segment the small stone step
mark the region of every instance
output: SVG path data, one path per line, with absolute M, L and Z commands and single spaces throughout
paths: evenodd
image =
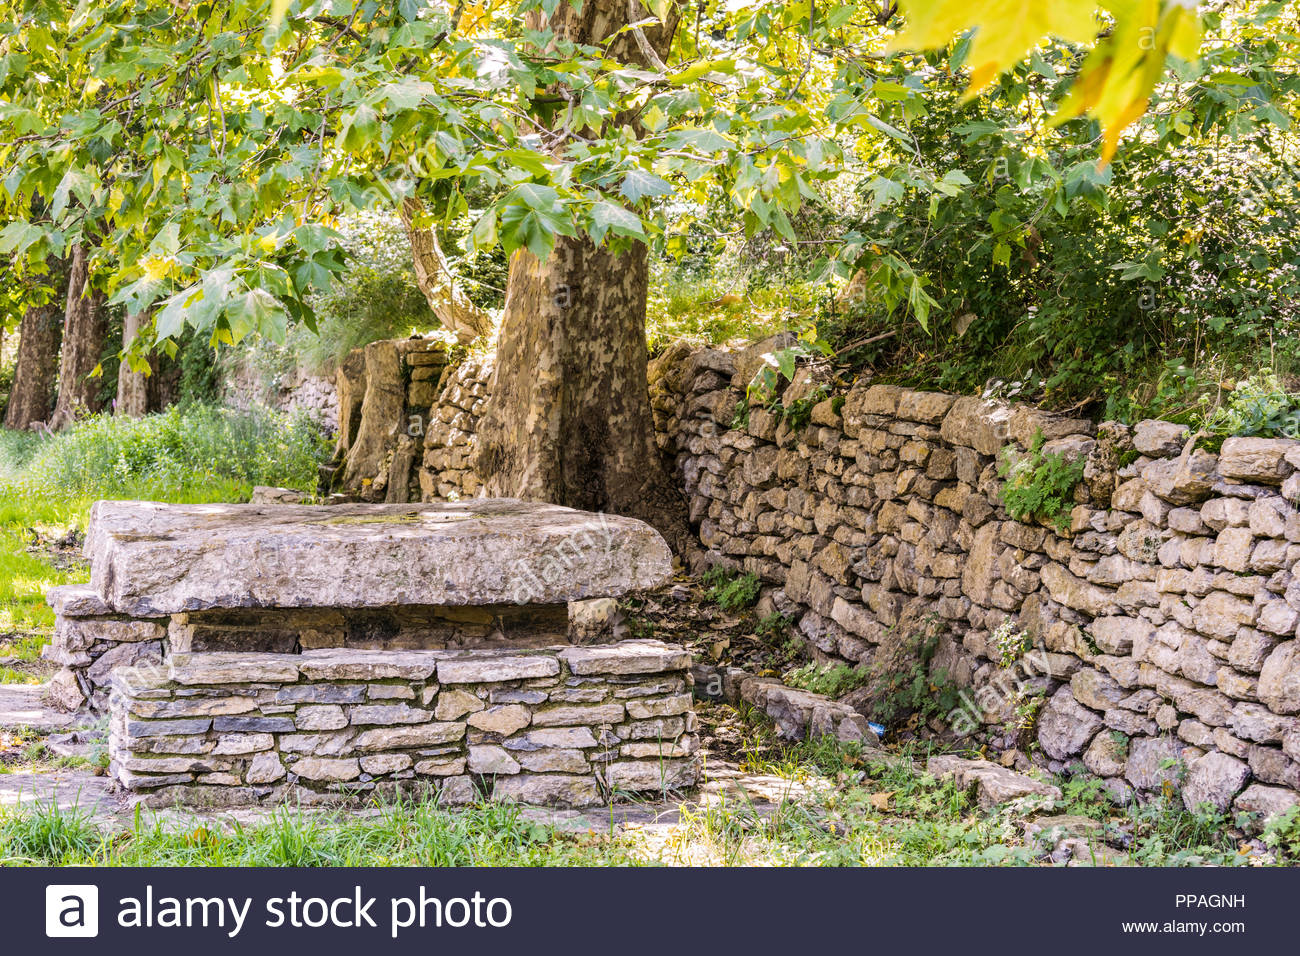
M 29 728 L 42 733 L 67 729 L 77 725 L 78 721 L 75 715 L 61 712 L 45 702 L 44 697 L 47 685 L 42 684 L 0 684 L 0 728 L 11 729 Z

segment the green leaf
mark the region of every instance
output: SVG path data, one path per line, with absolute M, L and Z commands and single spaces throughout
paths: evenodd
M 43 229 L 30 223 L 19 221 L 7 224 L 0 232 L 0 253 L 20 255 L 44 238 L 45 234 Z
M 643 198 L 667 195 L 673 193 L 673 187 L 666 181 L 660 177 L 645 170 L 633 169 L 626 174 L 619 188 L 619 192 L 633 203 L 639 203 Z
M 610 234 L 638 239 L 645 241 L 647 237 L 642 219 L 624 207 L 608 201 L 601 201 L 592 207 L 592 225 L 588 232 L 596 244 L 602 244 L 606 236 Z

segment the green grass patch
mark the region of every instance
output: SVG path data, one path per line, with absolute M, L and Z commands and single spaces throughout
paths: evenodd
M 575 835 L 526 819 L 514 805 L 484 803 L 459 809 L 442 808 L 432 801 L 412 800 L 380 805 L 373 814 L 307 812 L 291 807 L 280 808 L 265 822 L 251 825 L 204 823 L 193 827 L 138 814 L 131 829 L 121 834 L 102 828 L 81 809 L 61 810 L 49 804 L 0 812 L 0 865 L 65 866 L 274 866 L 297 867 L 401 866 L 607 866 L 637 863 L 620 840 L 605 836 Z

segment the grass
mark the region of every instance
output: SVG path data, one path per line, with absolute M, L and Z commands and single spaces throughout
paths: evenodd
M 14 442 L 16 462 L 0 466 L 0 474 L 11 473 L 7 483 L 22 494 L 55 501 L 94 498 L 152 498 L 162 500 L 185 500 L 201 496 L 213 500 L 244 498 L 255 484 L 279 485 L 306 491 L 315 490 L 320 462 L 328 455 L 328 439 L 306 415 L 287 416 L 267 411 L 243 412 L 208 406 L 173 407 L 164 412 L 139 419 L 124 419 L 102 414 L 85 420 L 35 448 Z
M 485 803 L 453 810 L 424 799 L 377 805 L 369 815 L 336 815 L 286 807 L 278 810 L 265 822 L 251 826 L 205 822 L 193 827 L 138 813 L 129 829 L 116 833 L 97 824 L 85 811 L 48 805 L 0 814 L 0 865 L 185 866 L 282 866 L 286 867 L 409 866 L 535 866 L 632 865 L 637 862 L 620 839 L 601 835 L 576 835 L 526 819 L 515 805 Z
M 1052 846 L 1026 838 L 1025 823 L 1037 813 L 1088 816 L 1104 823 L 1108 841 L 1125 849 L 1096 845 L 1098 861 L 1118 859 L 1151 866 L 1238 865 L 1263 862 L 1240 852 L 1236 830 L 1220 814 L 1187 812 L 1174 792 L 1127 810 L 1103 802 L 1098 787 L 1067 786 L 1057 804 L 1032 811 L 1010 803 L 982 810 L 969 792 L 924 772 L 929 746 L 914 743 L 888 753 L 868 752 L 827 739 L 783 746 L 764 723 L 753 723 L 741 762 L 748 773 L 767 775 L 787 797 L 771 805 L 733 794 L 681 805 L 677 822 L 620 829 L 598 825 L 579 833 L 529 819 L 514 805 L 485 803 L 453 810 L 419 798 L 372 805 L 367 813 L 314 811 L 282 806 L 261 823 L 242 825 L 227 818 L 197 817 L 186 823 L 139 812 L 126 829 L 99 824 L 84 811 L 41 804 L 0 810 L 0 865 L 189 866 L 616 866 L 643 864 L 828 866 L 1043 865 Z M 1293 819 L 1273 828 L 1278 863 L 1291 862 L 1298 840 Z
M 727 278 L 697 277 L 668 272 L 651 284 L 647 308 L 647 337 L 652 352 L 657 352 L 678 339 L 697 344 L 743 346 L 788 329 L 800 329 L 810 322 L 815 313 L 818 299 L 825 292 L 812 282 L 798 282 L 770 287 L 754 287 L 745 281 Z

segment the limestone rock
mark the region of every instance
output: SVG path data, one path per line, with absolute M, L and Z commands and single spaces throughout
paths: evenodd
M 1216 469 L 1218 462 L 1216 456 L 1200 451 L 1193 451 L 1187 458 L 1161 459 L 1149 463 L 1142 469 L 1141 476 L 1153 494 L 1175 505 L 1185 505 L 1202 501 L 1210 495 L 1219 475 Z
M 1096 735 L 1083 756 L 1084 765 L 1092 773 L 1100 777 L 1116 777 L 1124 774 L 1128 753 L 1128 743 L 1122 738 L 1117 739 L 1115 734 L 1104 732 Z
M 343 782 L 356 779 L 360 774 L 359 761 L 355 758 L 302 757 L 292 765 L 292 771 L 302 778 L 318 781 Z
M 690 654 L 682 647 L 652 640 L 631 640 L 616 644 L 569 648 L 558 655 L 566 662 L 574 675 L 616 674 L 620 675 L 690 669 Z
M 1189 435 L 1187 427 L 1173 423 L 1149 419 L 1138 422 L 1134 427 L 1132 440 L 1134 448 L 1141 454 L 1156 457 L 1166 457 L 1179 454 Z
M 329 648 L 307 651 L 297 656 L 304 676 L 313 680 L 348 680 L 371 681 L 388 679 L 407 680 L 424 680 L 433 676 L 440 660 L 440 652 L 422 651 L 362 650 Z
M 520 765 L 504 748 L 494 745 L 477 745 L 469 747 L 468 768 L 472 773 L 489 774 L 510 774 L 519 773 Z
M 1041 712 L 1038 722 L 1038 739 L 1045 753 L 1054 759 L 1063 760 L 1080 754 L 1102 725 L 1102 718 L 1076 701 L 1068 686 L 1064 686 L 1058 689 Z
M 265 784 L 272 783 L 284 777 L 286 772 L 279 756 L 273 752 L 261 752 L 254 757 L 246 774 L 246 782 L 253 784 Z
M 1271 652 L 1260 673 L 1258 692 L 1259 699 L 1277 714 L 1300 714 L 1300 641 L 1293 640 L 1281 644 Z
M 533 774 L 521 773 L 496 777 L 491 795 L 494 800 L 577 808 L 595 806 L 602 803 L 602 797 L 594 777 L 589 775 Z
M 584 598 L 611 597 L 661 584 L 671 572 L 671 555 L 663 539 L 647 524 L 631 519 L 509 499 L 474 499 L 455 503 L 410 505 L 263 506 L 228 504 L 188 505 L 102 501 L 93 506 L 86 548 L 96 592 L 118 612 L 145 617 L 211 608 L 256 607 L 377 607 L 395 604 L 448 605 L 531 603 L 559 604 Z
M 531 721 L 531 711 L 522 705 L 510 704 L 496 706 L 470 714 L 467 721 L 470 727 L 503 736 L 507 736 L 529 725 Z
M 361 752 L 432 746 L 460 741 L 464 736 L 466 724 L 457 722 L 437 722 L 432 723 L 390 728 L 377 728 L 360 733 L 354 743 L 355 749 Z
M 414 769 L 417 774 L 427 776 L 453 776 L 463 774 L 466 768 L 466 757 L 447 757 L 421 760 L 415 764 Z
M 168 675 L 170 680 L 186 685 L 255 683 L 259 681 L 280 682 L 292 682 L 298 679 L 300 657 L 295 655 L 226 653 L 221 652 L 187 654 L 172 654 L 168 661 Z
M 435 718 L 440 721 L 448 721 L 455 720 L 467 714 L 484 709 L 485 705 L 478 697 L 466 691 L 455 689 L 448 689 L 440 692 L 437 698 L 437 705 L 435 711 Z
M 46 592 L 47 603 L 53 608 L 57 618 L 73 618 L 109 615 L 114 612 L 90 585 L 76 584 L 56 586 Z
M 1273 439 L 1246 437 L 1230 437 L 1224 440 L 1219 457 L 1219 473 L 1224 476 L 1241 480 L 1277 485 L 1295 469 L 1286 460 L 1287 453 L 1300 447 L 1300 442 L 1287 439 Z
M 811 739 L 829 734 L 842 742 L 856 742 L 873 749 L 878 747 L 879 741 L 864 717 L 846 704 L 835 702 L 821 695 L 786 686 L 771 678 L 748 678 L 741 683 L 741 694 L 744 699 L 773 719 L 777 726 L 779 735 L 788 740 Z
M 503 745 L 509 750 L 536 750 L 546 748 L 583 749 L 597 746 L 597 741 L 588 727 L 556 727 L 555 728 L 535 729 L 506 739 Z
M 609 764 L 605 771 L 606 784 L 614 791 L 665 791 L 685 789 L 694 786 L 698 778 L 698 766 L 691 760 L 620 760 Z
M 1263 824 L 1300 804 L 1300 794 L 1282 787 L 1271 786 L 1255 783 L 1247 787 L 1239 794 L 1234 802 L 1234 807 L 1240 811 L 1257 815 L 1256 829 L 1262 829 Z
M 495 656 L 489 656 L 483 652 L 476 652 L 449 659 L 443 659 L 438 663 L 437 676 L 442 684 L 486 683 L 522 679 L 554 676 L 559 673 L 559 663 L 554 657 L 543 655 L 519 655 L 506 652 Z
M 1159 790 L 1165 783 L 1176 784 L 1180 775 L 1179 767 L 1182 745 L 1174 740 L 1165 738 L 1145 737 L 1131 740 L 1125 776 L 1139 790 Z
M 985 760 L 973 760 L 951 755 L 941 755 L 928 758 L 926 771 L 938 779 L 952 777 L 961 788 L 975 790 L 979 805 L 987 809 L 997 804 L 1025 797 L 1039 797 L 1053 802 L 1062 798 L 1059 788 Z
M 1228 755 L 1215 751 L 1190 761 L 1182 792 L 1183 802 L 1189 811 L 1206 802 L 1220 811 L 1227 810 L 1250 776 L 1250 768 L 1245 762 Z
M 524 771 L 576 774 L 587 773 L 590 769 L 587 759 L 580 750 L 556 749 L 544 749 L 532 751 L 516 751 L 512 755 Z
M 959 397 L 952 405 L 941 426 L 941 438 L 951 444 L 972 448 L 983 455 L 992 456 L 999 454 L 1008 441 L 1012 411 L 1011 407 L 1000 402 L 988 401 L 973 397 Z
M 360 758 L 360 766 L 363 772 L 373 775 L 381 775 L 403 771 L 412 766 L 412 758 L 405 754 L 378 754 Z
M 341 707 L 337 705 L 308 705 L 298 709 L 294 719 L 295 725 L 298 730 L 316 731 L 340 729 L 348 725 L 348 718 Z

